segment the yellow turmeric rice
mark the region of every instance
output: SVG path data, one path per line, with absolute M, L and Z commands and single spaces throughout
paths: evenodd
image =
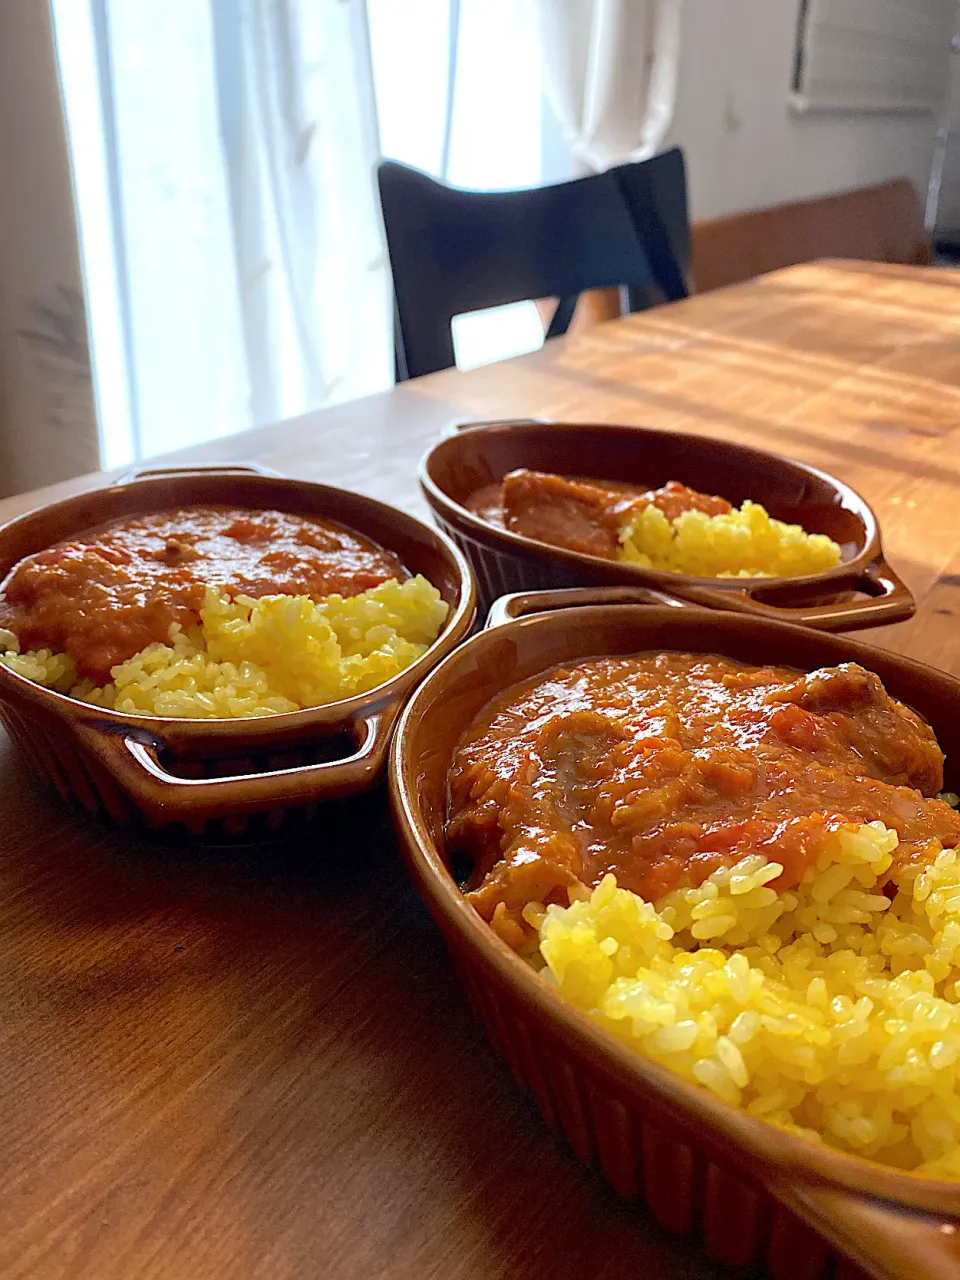
M 618 558 L 650 569 L 707 577 L 794 577 L 822 572 L 835 566 L 841 560 L 841 548 L 826 535 L 807 533 L 801 526 L 772 519 L 763 506 L 748 500 L 738 509 L 712 516 L 698 510 L 686 510 L 671 521 L 656 505 L 648 505 L 628 517 L 619 531 L 620 548 Z
M 416 661 L 437 637 L 449 610 L 436 588 L 420 575 L 401 582 L 394 578 L 355 596 L 330 595 L 316 603 L 307 596 L 277 595 L 253 599 L 207 587 L 199 628 L 186 631 L 173 624 L 167 644 L 153 643 L 111 670 L 112 682 L 100 687 L 79 678 L 71 656 L 40 649 L 20 654 L 14 633 L 0 632 L 0 662 L 27 678 L 84 701 L 130 713 L 182 718 L 225 718 L 272 715 L 336 701 L 379 686 Z
M 960 1179 L 960 850 L 932 850 L 930 861 L 907 864 L 885 894 L 898 834 L 877 822 L 834 830 L 797 888 L 782 892 L 770 887 L 783 868 L 757 853 L 713 874 L 698 887 L 673 891 L 654 904 L 620 888 L 610 874 L 593 890 L 573 889 L 569 907 L 528 905 L 523 914 L 539 936 L 537 963 L 545 980 L 624 1043 L 757 1117 L 844 1151 L 931 1176 Z

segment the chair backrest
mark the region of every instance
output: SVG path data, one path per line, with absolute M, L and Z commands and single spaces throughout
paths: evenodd
M 630 310 L 687 295 L 685 276 L 689 266 L 689 229 L 683 156 L 678 148 L 651 159 L 557 185 L 528 190 L 484 193 L 450 188 L 417 171 L 389 161 L 378 168 L 380 196 L 395 293 L 398 378 L 419 376 L 455 364 L 451 322 L 456 315 L 523 300 L 555 297 L 561 300 L 547 336 L 565 331 L 580 292 L 625 286 Z
M 931 240 L 924 227 L 922 212 L 915 188 L 908 179 L 899 179 L 879 186 L 697 222 L 692 226 L 692 275 L 698 293 L 739 282 L 776 269 L 820 258 L 845 258 L 928 266 L 933 260 Z

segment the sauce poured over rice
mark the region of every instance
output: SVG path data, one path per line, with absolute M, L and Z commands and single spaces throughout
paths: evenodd
M 724 658 L 669 653 L 593 660 L 537 677 L 495 699 L 465 735 L 451 768 L 449 842 L 474 862 L 470 901 L 508 937 L 522 927 L 521 910 L 530 901 L 561 900 L 567 885 L 595 886 L 610 872 L 622 886 L 654 901 L 677 887 L 698 884 L 719 867 L 731 865 L 747 854 L 776 851 L 787 887 L 797 884 L 829 829 L 845 822 L 882 821 L 900 834 L 899 860 L 921 857 L 932 839 L 946 845 L 960 841 L 960 815 L 936 798 L 942 787 L 942 755 L 929 725 L 886 694 L 878 677 L 851 663 L 806 675 L 782 667 L 749 667 Z
M 316 602 L 330 595 L 353 596 L 389 580 L 408 576 L 397 557 L 361 536 L 324 520 L 279 512 L 207 507 L 193 507 L 119 519 L 18 562 L 0 587 L 0 627 L 17 635 L 21 648 L 70 653 L 81 675 L 101 684 L 109 679 L 111 669 L 153 643 L 167 643 L 173 624 L 184 630 L 198 625 L 208 585 L 234 596 L 303 595 Z
M 473 495 L 467 506 L 482 518 L 525 537 L 584 554 L 627 562 L 649 569 L 705 577 L 794 577 L 819 573 L 840 563 L 841 549 L 831 538 L 773 518 L 760 504 L 746 500 L 738 510 L 722 497 L 701 493 L 674 480 L 655 490 L 609 481 L 578 479 L 520 468 Z
M 928 724 L 888 696 L 877 676 L 851 664 L 809 674 L 681 653 L 589 661 L 541 675 L 493 700 L 461 740 L 450 775 L 449 848 L 474 864 L 466 896 L 505 941 L 526 956 L 547 982 L 625 1043 L 752 1114 L 820 1142 L 930 1176 L 960 1177 L 960 815 L 941 797 L 943 757 Z
M 24 560 L 14 567 L 0 590 L 0 661 L 26 678 L 83 700 L 128 713 L 169 717 L 216 718 L 271 715 L 336 701 L 378 686 L 415 662 L 437 637 L 449 610 L 436 588 L 421 576 L 410 578 L 397 557 L 368 540 L 327 521 L 279 512 L 203 507 L 118 520 Z

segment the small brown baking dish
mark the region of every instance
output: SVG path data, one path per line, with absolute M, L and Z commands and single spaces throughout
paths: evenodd
M 816 1280 L 835 1275 L 834 1249 L 882 1280 L 943 1280 L 960 1274 L 960 1184 L 923 1178 L 838 1152 L 765 1124 L 633 1052 L 550 990 L 530 966 L 510 950 L 467 902 L 450 870 L 444 838 L 450 762 L 462 733 L 493 695 L 559 664 L 591 657 L 666 650 L 719 655 L 753 664 L 773 664 L 807 671 L 851 660 L 877 673 L 890 693 L 928 718 L 947 756 L 947 787 L 960 783 L 960 681 L 918 663 L 841 638 L 763 618 L 748 618 L 664 600 L 643 589 L 603 588 L 525 596 L 501 602 L 487 626 L 431 672 L 404 710 L 391 748 L 390 783 L 395 816 L 410 872 L 446 938 L 451 955 L 496 1050 L 506 1059 L 517 1083 L 532 1094 L 545 1118 L 626 1197 L 642 1197 L 667 1229 L 700 1232 L 710 1250 L 726 1264 L 763 1266 L 778 1280 Z
M 138 821 L 159 828 L 175 822 L 198 834 L 213 820 L 230 832 L 243 831 L 251 815 L 260 814 L 267 827 L 277 826 L 290 811 L 309 812 L 318 801 L 348 796 L 370 787 L 383 771 L 393 726 L 406 697 L 426 672 L 469 633 L 475 617 L 475 590 L 468 563 L 446 537 L 412 517 L 372 499 L 337 488 L 280 477 L 251 466 L 154 471 L 35 510 L 0 527 L 0 578 L 23 558 L 111 519 L 189 505 L 216 505 L 323 517 L 360 534 L 398 555 L 405 568 L 432 581 L 450 608 L 439 638 L 418 661 L 376 689 L 330 704 L 272 716 L 238 719 L 169 719 L 105 710 L 39 686 L 0 664 L 0 718 L 16 744 L 63 795 L 123 825 Z
M 464 551 L 476 574 L 481 605 L 487 608 L 498 596 L 521 591 L 618 583 L 657 589 L 704 606 L 792 621 L 834 632 L 888 624 L 909 618 L 916 611 L 913 595 L 884 558 L 877 521 L 868 503 L 841 481 L 804 464 L 753 448 L 699 436 L 628 426 L 519 421 L 467 424 L 432 447 L 421 464 L 421 487 L 438 523 Z M 764 506 L 771 516 L 832 538 L 842 549 L 842 562 L 827 571 L 796 578 L 704 578 L 658 571 L 553 546 L 494 525 L 468 509 L 470 498 L 518 468 L 614 480 L 653 489 L 674 480 L 705 493 L 717 494 L 738 507 L 747 498 Z

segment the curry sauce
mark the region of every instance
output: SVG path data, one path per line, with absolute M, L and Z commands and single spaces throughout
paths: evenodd
M 520 946 L 523 936 L 522 907 L 531 902 L 566 901 L 570 885 L 596 886 L 609 871 L 622 886 L 653 902 L 674 888 L 700 884 L 710 873 L 751 853 L 761 853 L 785 867 L 777 887 L 791 887 L 817 856 L 825 831 L 845 823 L 881 821 L 900 835 L 897 866 L 960 841 L 960 815 L 936 797 L 943 784 L 943 757 L 929 724 L 887 694 L 877 676 L 852 663 L 805 674 L 787 668 L 746 666 L 721 657 L 662 653 L 587 661 L 538 676 L 494 699 L 467 732 L 456 751 L 450 778 L 448 845 L 473 863 L 467 897 L 510 943 Z
M 0 587 L 0 626 L 15 633 L 22 649 L 48 649 L 71 654 L 81 675 L 100 683 L 109 679 L 111 669 L 152 643 L 168 641 L 171 625 L 197 626 L 207 586 L 220 587 L 232 596 L 305 595 L 316 601 L 332 594 L 355 596 L 388 580 L 409 576 L 396 556 L 359 535 L 317 517 L 304 517 L 278 511 L 257 511 L 210 506 L 186 508 L 118 519 L 18 562 Z
M 570 550 L 609 559 L 618 557 L 619 533 L 625 517 L 648 506 L 658 507 L 671 522 L 686 511 L 699 511 L 709 516 L 730 513 L 731 504 L 719 496 L 703 494 L 674 480 L 654 491 L 620 482 L 569 477 L 522 468 L 508 473 L 501 482 L 481 489 L 470 497 L 467 508 L 483 519 L 525 537 Z

